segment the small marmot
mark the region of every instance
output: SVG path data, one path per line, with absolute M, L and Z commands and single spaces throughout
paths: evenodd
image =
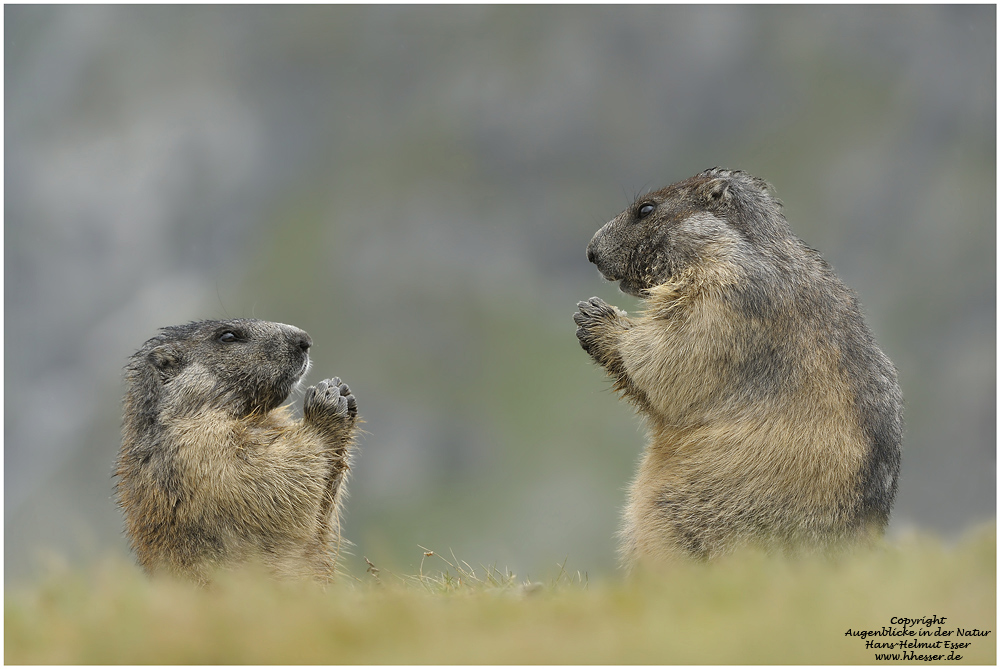
M 305 390 L 302 421 L 295 420 L 282 405 L 310 366 L 308 351 L 313 343 L 307 333 L 293 326 L 250 319 L 197 322 L 164 328 L 133 355 L 125 369 L 123 440 L 115 470 L 117 501 L 125 516 L 126 534 L 140 564 L 150 573 L 162 570 L 207 582 L 213 570 L 255 559 L 280 577 L 314 577 L 325 582 L 334 575 L 340 542 L 339 511 L 358 419 L 356 400 L 339 378 L 329 379 Z
M 649 441 L 631 488 L 620 534 L 624 564 L 686 555 L 708 560 L 742 546 L 823 549 L 880 536 L 887 524 L 897 487 L 902 435 L 902 401 L 894 366 L 878 347 L 861 314 L 857 300 L 817 252 L 793 235 L 767 183 L 742 172 L 715 168 L 642 197 L 595 233 L 586 255 L 606 279 L 619 282 L 620 290 L 644 300 L 644 314 L 634 318 L 596 297 L 580 303 L 574 318 L 581 347 L 614 378 L 614 387 L 645 416 Z

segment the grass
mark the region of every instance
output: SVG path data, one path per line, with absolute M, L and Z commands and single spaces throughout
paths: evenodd
M 663 572 L 595 580 L 561 566 L 545 583 L 526 583 L 496 566 L 474 568 L 454 557 L 424 549 L 416 575 L 392 574 L 369 562 L 368 573 L 346 578 L 326 589 L 305 583 L 275 583 L 251 570 L 223 575 L 209 590 L 167 580 L 148 580 L 132 566 L 110 561 L 87 571 L 55 571 L 40 583 L 5 592 L 5 663 L 10 664 L 315 664 L 566 664 L 748 664 L 875 664 L 875 652 L 858 636 L 845 636 L 846 630 L 881 630 L 894 617 L 946 616 L 951 637 L 914 637 L 919 641 L 970 641 L 960 664 L 996 664 L 996 529 L 993 523 L 950 547 L 931 537 L 916 535 L 894 541 L 878 549 L 838 559 L 785 559 L 747 552 L 712 564 L 681 564 Z M 955 637 L 957 628 L 991 630 L 987 637 Z M 874 637 L 879 643 L 898 638 Z

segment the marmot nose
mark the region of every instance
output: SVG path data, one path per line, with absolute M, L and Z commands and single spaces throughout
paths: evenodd
M 293 344 L 297 346 L 302 352 L 307 352 L 312 345 L 312 341 L 309 335 L 305 331 L 300 331 L 293 336 Z
M 589 262 L 596 264 L 596 255 L 593 248 L 593 244 L 589 244 L 587 248 L 587 258 Z

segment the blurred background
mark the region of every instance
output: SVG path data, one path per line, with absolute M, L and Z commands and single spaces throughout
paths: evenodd
M 346 567 L 363 576 L 365 556 L 381 568 L 414 574 L 424 547 L 535 579 L 555 572 L 557 562 L 595 577 L 615 574 L 615 529 L 644 440 L 640 422 L 578 346 L 572 316 L 577 301 L 596 295 L 633 312 L 639 304 L 602 279 L 584 255 L 591 235 L 637 196 L 716 165 L 746 170 L 773 183 L 795 233 L 819 250 L 860 297 L 875 336 L 898 368 L 908 416 L 902 473 L 891 533 L 915 527 L 951 537 L 996 512 L 996 7 L 524 6 L 93 7 L 7 6 L 5 17 L 4 436 L 4 575 L 7 582 L 31 578 L 51 555 L 76 564 L 128 551 L 112 496 L 112 463 L 119 447 L 121 372 L 127 357 L 160 327 L 202 318 L 253 317 L 300 325 L 314 338 L 312 382 L 339 374 L 354 390 L 366 424 L 349 489 L 345 534 L 355 545 Z

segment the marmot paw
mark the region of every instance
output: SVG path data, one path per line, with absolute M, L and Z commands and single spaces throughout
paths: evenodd
M 592 355 L 594 354 L 594 348 L 598 336 L 594 329 L 602 325 L 616 323 L 624 313 L 616 307 L 608 304 L 599 297 L 593 297 L 586 301 L 578 302 L 578 310 L 573 317 L 578 327 L 576 335 L 583 349 Z
M 306 391 L 303 408 L 304 414 L 307 419 L 321 419 L 326 417 L 347 418 L 357 418 L 357 403 L 348 386 L 337 377 L 319 382 L 316 386 L 309 387 Z

